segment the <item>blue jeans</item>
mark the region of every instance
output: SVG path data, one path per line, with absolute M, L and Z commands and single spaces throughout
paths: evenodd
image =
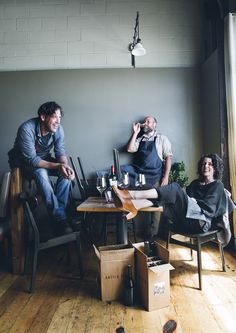
M 42 195 L 47 207 L 49 213 L 55 221 L 59 221 L 67 218 L 66 212 L 66 208 L 68 203 L 69 193 L 71 185 L 71 181 L 66 179 L 61 175 L 59 173 L 55 186 L 55 190 L 53 189 L 52 184 L 49 177 L 51 175 L 55 176 L 55 171 L 41 168 L 33 169 L 33 174 L 36 181 L 37 186 L 39 190 Z

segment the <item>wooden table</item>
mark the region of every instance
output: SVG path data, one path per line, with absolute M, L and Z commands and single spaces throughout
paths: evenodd
M 128 242 L 127 221 L 126 216 L 127 212 L 123 211 L 115 206 L 113 203 L 107 203 L 105 199 L 104 198 L 96 197 L 89 197 L 82 203 L 78 206 L 77 207 L 77 211 L 79 212 L 108 213 L 120 213 L 120 219 L 118 224 L 117 222 L 117 243 L 122 244 L 127 244 Z M 163 211 L 163 207 L 149 207 L 145 208 L 139 210 L 141 211 L 150 212 L 157 211 L 161 212 Z

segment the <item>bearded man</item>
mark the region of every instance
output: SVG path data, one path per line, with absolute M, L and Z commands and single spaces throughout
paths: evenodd
M 135 186 L 135 181 L 140 173 L 145 175 L 146 185 L 151 187 L 154 186 L 163 186 L 168 184 L 169 172 L 170 172 L 172 156 L 171 144 L 167 137 L 164 135 L 157 133 L 157 120 L 151 116 L 147 116 L 142 123 L 133 123 L 133 132 L 129 140 L 127 147 L 127 151 L 130 153 L 134 153 L 134 164 L 121 166 L 122 172 L 128 172 L 130 177 L 131 186 Z
M 172 155 L 171 144 L 168 138 L 164 135 L 157 133 L 157 120 L 152 116 L 146 116 L 142 123 L 133 123 L 133 132 L 129 140 L 127 147 L 127 151 L 130 153 L 134 153 L 134 159 L 133 164 L 125 165 L 121 166 L 122 173 L 129 172 L 130 186 L 135 187 L 139 174 L 145 175 L 146 187 L 155 187 L 168 185 L 169 174 L 171 167 Z M 160 212 L 151 213 L 150 229 L 147 236 L 152 238 L 156 236 L 158 232 L 160 221 Z

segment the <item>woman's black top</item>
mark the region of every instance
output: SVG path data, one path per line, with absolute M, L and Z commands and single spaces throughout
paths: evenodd
M 213 218 L 223 215 L 226 211 L 227 203 L 227 199 L 224 190 L 224 185 L 220 180 L 216 180 L 210 183 L 205 185 L 201 184 L 199 180 L 194 180 L 186 189 L 187 195 L 196 199 L 199 206 L 201 207 L 202 211 L 206 217 Z

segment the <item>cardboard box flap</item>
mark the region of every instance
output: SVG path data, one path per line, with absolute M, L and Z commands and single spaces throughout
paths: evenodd
M 160 265 L 149 267 L 148 266 L 148 270 L 150 270 L 155 273 L 156 273 L 168 270 L 173 270 L 175 269 L 171 264 L 167 263 L 165 264 Z
M 100 255 L 99 251 L 95 245 L 93 243 L 93 247 L 96 255 L 99 260 L 100 260 Z
M 134 249 L 132 246 L 128 245 L 123 245 L 125 244 L 106 246 L 101 246 L 98 248 L 97 248 L 94 243 L 93 246 L 96 256 L 100 261 L 102 256 L 106 260 L 108 260 L 112 259 L 117 260 L 123 259 L 124 255 L 128 254 L 126 253 L 131 253 L 131 255 L 134 251 Z
M 120 250 L 132 248 L 132 245 L 126 244 L 120 244 L 116 245 L 112 245 L 104 246 L 99 246 L 99 251 L 107 251 Z
M 144 251 L 144 242 L 139 242 L 141 243 L 133 243 L 132 246 L 137 250 L 143 253 Z
M 156 242 L 155 241 L 156 249 L 156 253 L 158 257 L 159 257 L 166 262 L 169 262 L 169 250 L 164 247 L 160 244 Z
M 159 257 L 159 258 L 168 263 L 169 261 L 169 250 L 164 247 L 160 244 L 156 242 L 155 241 L 155 245 L 156 251 L 155 256 Z M 133 243 L 132 246 L 137 250 L 143 254 L 146 258 L 148 258 L 144 253 L 144 243 L 142 242 L 138 243 Z

